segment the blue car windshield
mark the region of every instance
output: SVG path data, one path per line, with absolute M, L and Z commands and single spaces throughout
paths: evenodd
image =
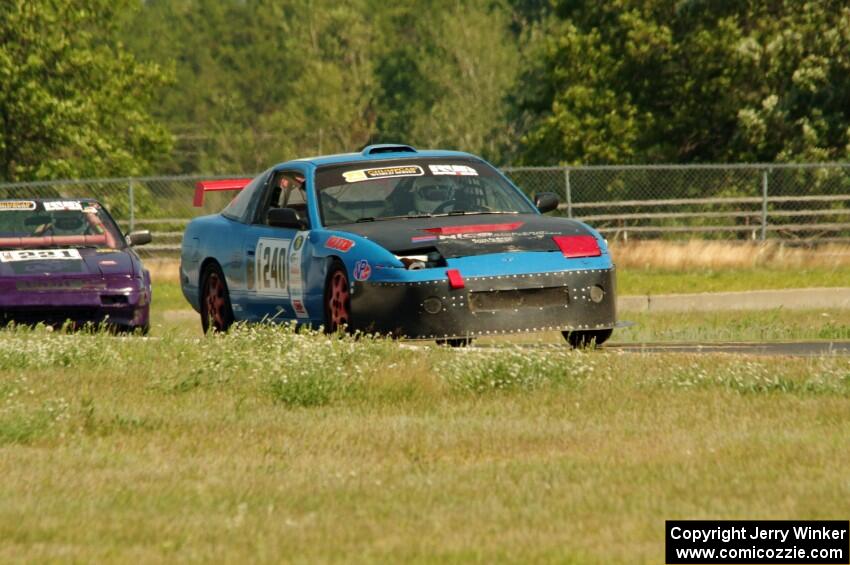
M 403 217 L 424 217 L 459 214 L 506 214 L 535 213 L 536 211 L 524 197 L 494 169 L 485 163 L 473 159 L 443 158 L 361 162 L 323 167 L 316 171 L 316 186 L 323 224 L 327 226 L 366 221 L 374 221 Z

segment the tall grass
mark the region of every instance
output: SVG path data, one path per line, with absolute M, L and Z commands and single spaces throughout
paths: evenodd
M 558 347 L 469 350 L 413 346 L 371 336 L 331 337 L 286 327 L 237 327 L 232 334 L 197 338 L 166 332 L 156 338 L 118 337 L 99 333 L 67 335 L 40 329 L 0 331 L 0 562 L 40 561 L 427 562 L 663 562 L 663 522 L 672 518 L 833 518 L 846 512 L 850 394 L 850 359 L 838 357 L 807 359 L 577 352 Z
M 815 362 L 794 360 L 778 363 L 771 359 L 699 356 L 659 356 L 570 350 L 566 345 L 532 348 L 514 346 L 477 350 L 453 350 L 425 345 L 409 346 L 381 337 L 368 335 L 328 337 L 311 329 L 296 331 L 295 326 L 236 325 L 230 334 L 189 339 L 174 334 L 152 339 L 116 337 L 107 333 L 60 334 L 45 328 L 20 328 L 0 332 L 0 392 L 4 401 L 0 410 L 0 443 L 26 443 L 57 430 L 69 434 L 73 402 L 51 393 L 81 375 L 111 373 L 110 388 L 121 389 L 126 382 L 144 382 L 145 389 L 161 396 L 187 395 L 200 390 L 247 394 L 289 408 L 378 402 L 437 401 L 459 397 L 530 392 L 546 389 L 572 391 L 617 377 L 637 386 L 724 388 L 747 393 L 779 391 L 797 394 L 829 394 L 843 396 L 850 392 L 850 358 L 826 357 Z M 87 407 L 79 413 L 89 413 L 94 389 L 87 396 L 67 391 Z

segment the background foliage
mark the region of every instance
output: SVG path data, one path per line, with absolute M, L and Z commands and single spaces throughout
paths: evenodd
M 142 62 L 121 43 L 122 31 L 117 24 L 118 16 L 133 5 L 129 0 L 75 0 L 71 2 L 44 0 L 1 0 L 0 5 L 0 180 L 8 181 L 138 174 L 150 170 L 156 159 L 168 154 L 173 139 L 167 129 L 168 120 L 154 119 L 150 110 L 160 89 L 168 84 L 168 72 L 154 62 Z
M 457 148 L 479 153 L 499 164 L 563 164 L 746 161 L 814 161 L 847 159 L 850 141 L 850 8 L 844 2 L 665 0 L 415 0 L 399 3 L 359 0 L 341 3 L 330 0 L 52 0 L 1 0 L 0 12 L 0 181 L 166 173 L 257 171 L 271 163 L 299 156 L 354 150 L 370 142 L 401 141 L 424 147 Z

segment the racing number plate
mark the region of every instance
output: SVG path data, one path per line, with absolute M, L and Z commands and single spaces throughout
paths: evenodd
M 287 260 L 291 239 L 260 238 L 257 243 L 255 254 L 255 288 L 259 294 L 289 297 Z
M 81 260 L 81 255 L 77 249 L 70 248 L 68 249 L 50 249 L 28 250 L 13 250 L 0 252 L 0 262 L 38 261 L 41 260 Z

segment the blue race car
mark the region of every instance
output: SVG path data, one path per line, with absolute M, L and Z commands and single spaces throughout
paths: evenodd
M 371 145 L 361 152 L 295 160 L 276 165 L 253 179 L 198 182 L 194 204 L 201 205 L 206 191 L 241 190 L 220 214 L 197 218 L 189 223 L 183 239 L 180 274 L 183 294 L 200 315 L 204 331 L 226 331 L 234 321 L 296 322 L 334 332 L 344 329 L 462 345 L 473 337 L 550 330 L 559 330 L 573 347 L 606 341 L 616 324 L 614 267 L 604 239 L 591 227 L 571 219 L 542 215 L 557 208 L 559 199 L 552 193 L 537 194 L 532 201 L 495 168 L 475 155 L 451 151 L 419 151 L 406 145 Z

